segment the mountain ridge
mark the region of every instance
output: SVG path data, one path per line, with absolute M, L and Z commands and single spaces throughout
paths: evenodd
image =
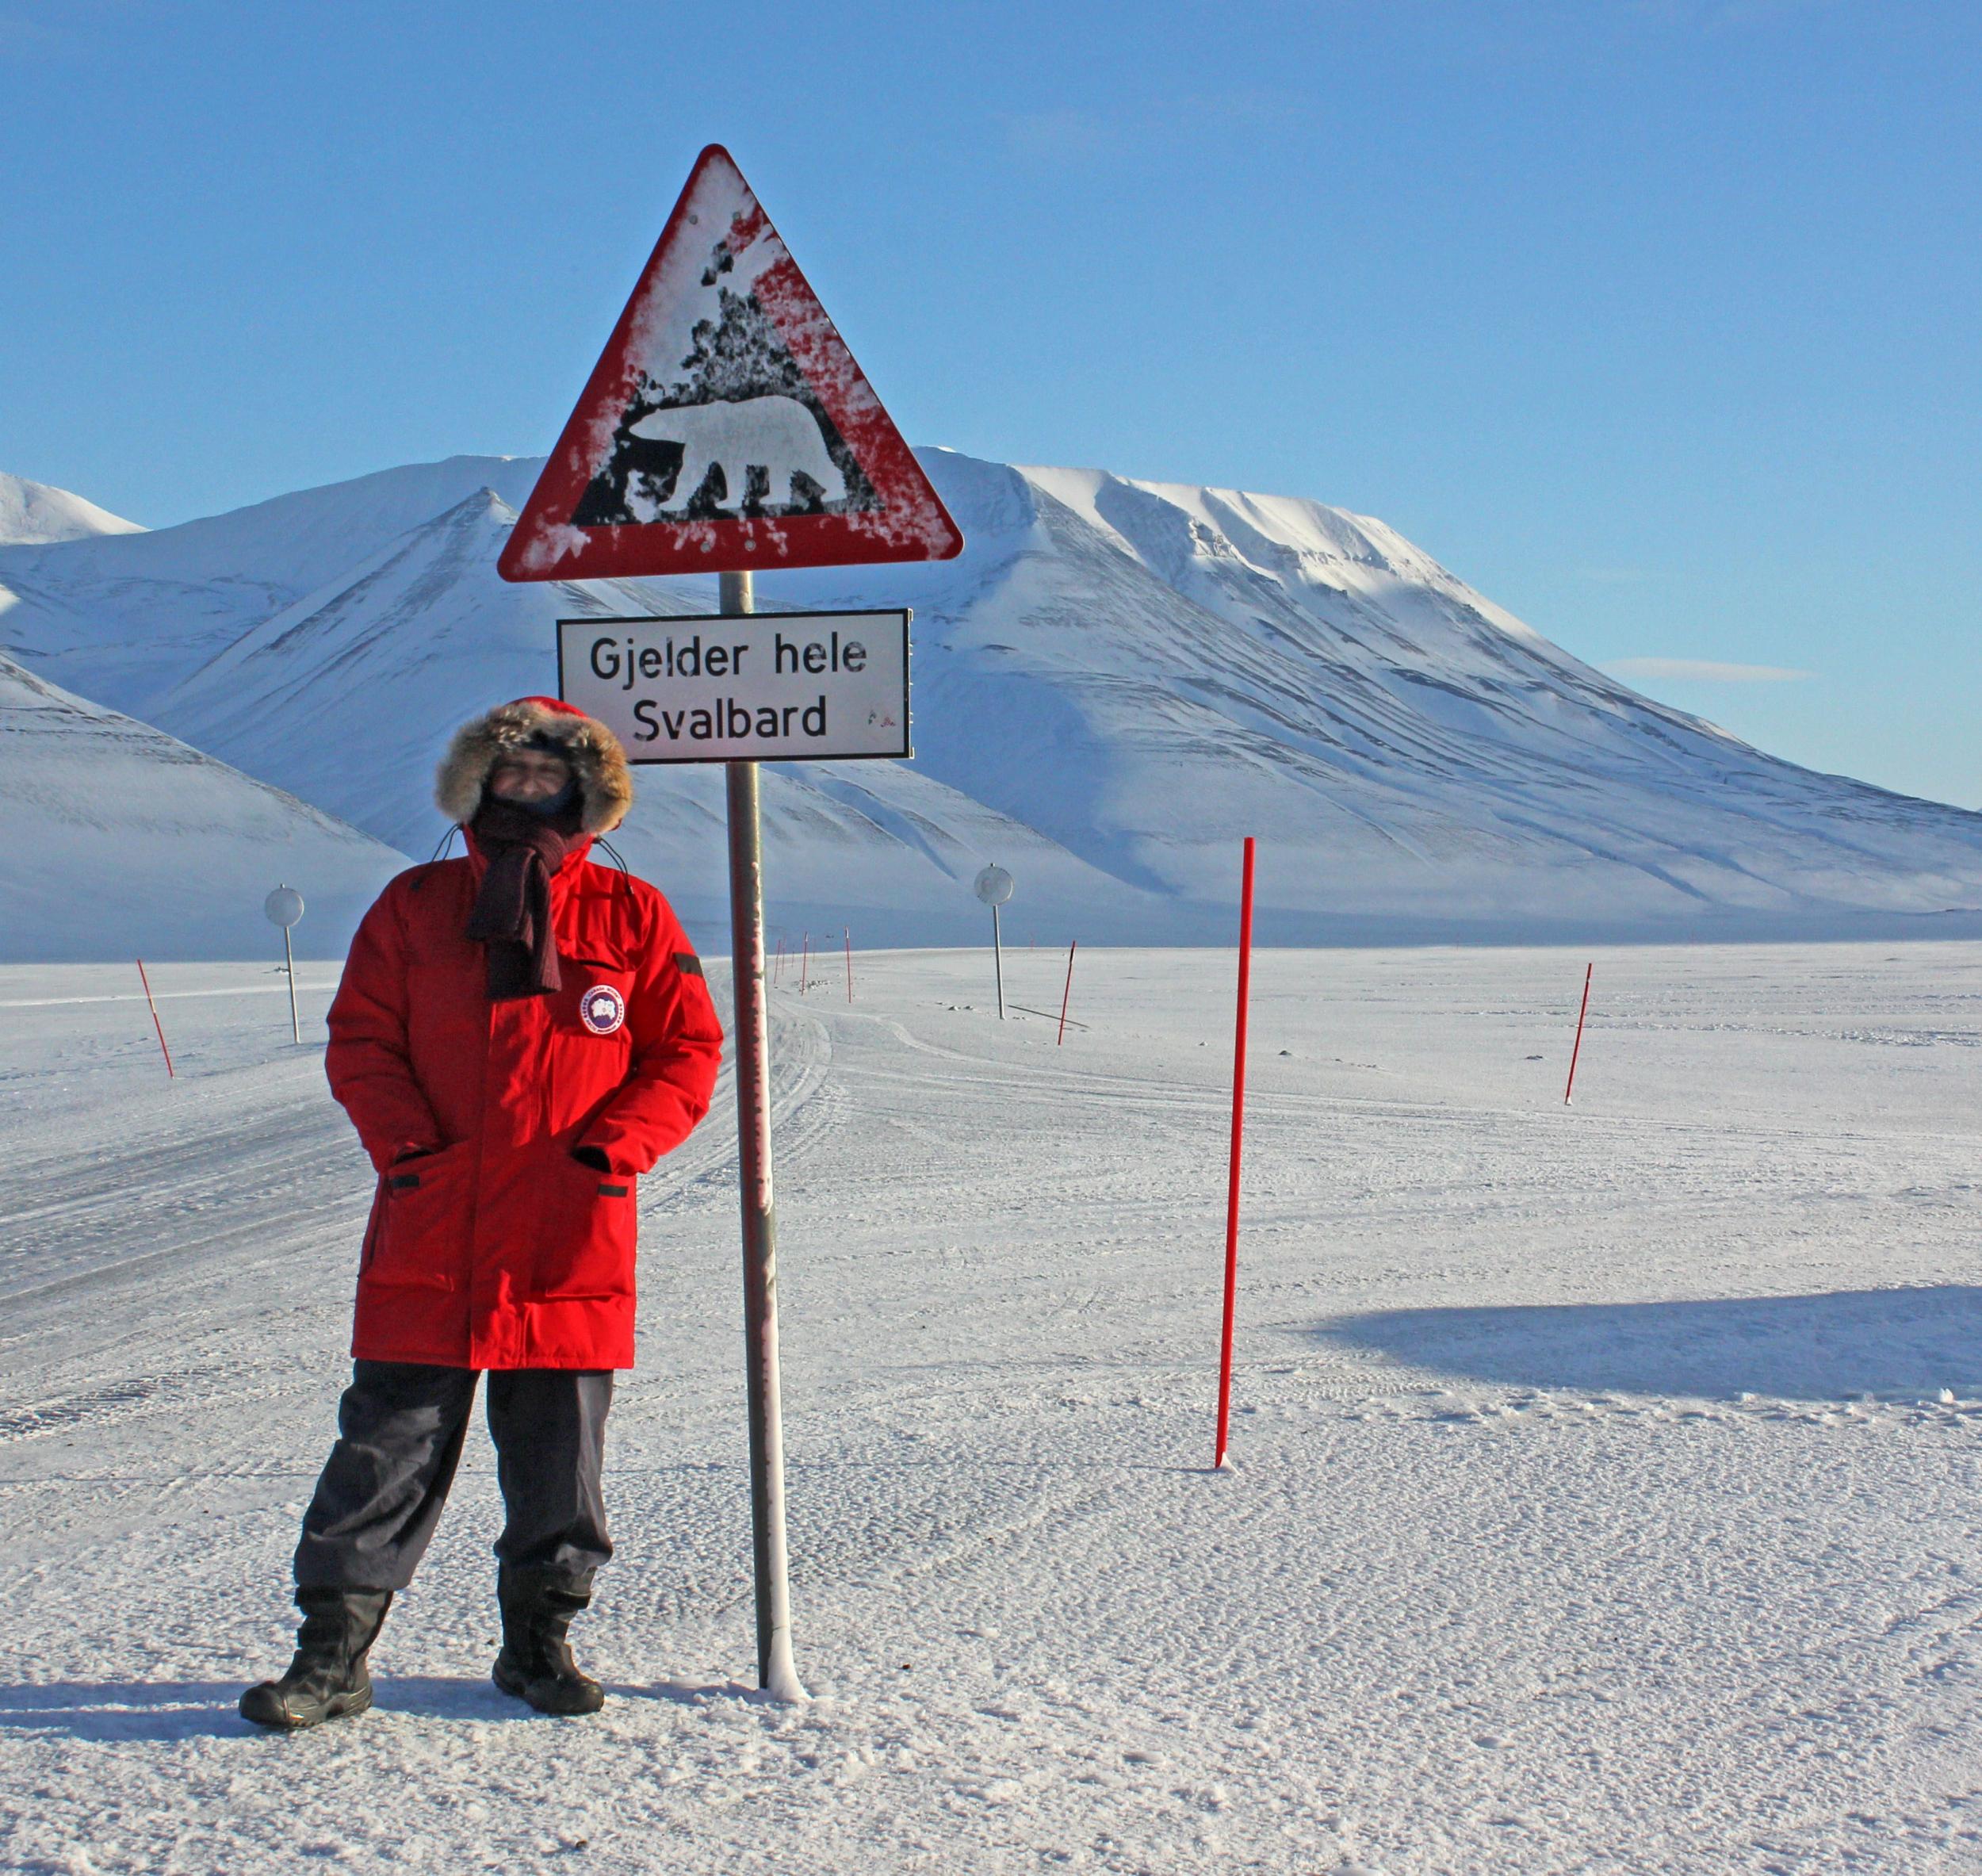
M 970 542 L 950 563 L 760 573 L 763 610 L 915 607 L 915 760 L 767 766 L 764 798 L 770 891 L 797 916 L 879 923 L 907 941 L 974 930 L 966 881 L 985 858 L 1014 866 L 1023 898 L 1048 925 L 1175 941 L 1222 934 L 1238 837 L 1257 833 L 1274 855 L 1261 881 L 1266 926 L 1290 937 L 1358 929 L 1421 932 L 1837 930 L 1870 917 L 1938 919 L 1982 905 L 1982 815 L 1796 768 L 1575 659 L 1379 520 L 1303 499 L 1129 479 L 1103 470 L 1006 465 L 932 450 L 920 454 Z M 501 695 L 553 688 L 556 618 L 712 611 L 714 579 L 508 586 L 492 564 L 538 466 L 532 458 L 456 458 L 381 473 L 141 537 L 0 550 L 0 635 L 30 667 L 162 726 L 412 852 L 438 837 L 427 776 L 453 723 Z M 711 770 L 648 770 L 624 846 L 706 919 L 721 909 L 721 777 Z
M 69 491 L 0 471 L 0 546 L 47 546 L 75 539 L 146 532 L 140 524 L 127 520 Z

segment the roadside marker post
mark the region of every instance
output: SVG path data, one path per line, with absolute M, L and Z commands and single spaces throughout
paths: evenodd
M 1565 1105 L 1571 1105 L 1573 1086 L 1590 995 L 1591 980 L 1594 974 L 1594 959 L 1586 965 L 1586 978 L 1563 1098 Z
M 1237 1262 L 1254 872 L 1255 840 L 1248 836 L 1244 841 L 1229 1173 L 1223 1311 L 1221 1338 L 1220 1371 L 1214 1470 L 1225 1469 L 1227 1461 L 1236 1294 Z
M 802 948 L 799 985 L 802 997 L 808 992 L 809 945 L 809 932 L 805 933 Z
M 974 889 L 979 899 L 990 907 L 993 925 L 994 965 L 998 1017 L 1001 1022 L 1006 1016 L 1003 991 L 1000 908 L 1012 898 L 1015 883 L 1008 871 L 993 863 L 983 868 L 977 876 Z
M 282 929 L 289 1001 L 292 1015 L 293 1041 L 300 1046 L 300 1036 L 290 931 L 304 913 L 304 902 L 301 894 L 284 883 L 270 892 L 265 902 L 265 913 L 268 919 Z
M 155 1029 L 167 1069 L 169 1079 L 176 1079 L 175 1074 L 148 982 L 148 978 L 141 959 L 136 960 L 148 1005 L 155 1026 Z
M 1063 990 L 1063 999 L 1055 1047 L 1063 1044 L 1070 991 L 1070 986 L 1077 943 L 1077 940 L 1070 941 L 1066 982 Z
M 755 611 L 755 570 L 945 560 L 962 552 L 962 536 L 727 151 L 704 149 L 497 562 L 503 578 L 522 582 L 719 573 L 719 615 L 558 621 L 559 695 L 614 730 L 633 764 L 723 763 L 728 812 L 736 1071 L 759 1684 L 779 1699 L 805 1699 L 791 1646 L 782 1444 L 760 762 L 909 757 L 909 611 L 763 614 Z
M 850 928 L 842 928 L 845 947 L 848 1001 L 851 1005 L 854 1000 L 853 980 L 851 948 Z

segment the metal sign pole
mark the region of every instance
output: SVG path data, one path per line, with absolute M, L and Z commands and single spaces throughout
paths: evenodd
M 300 1038 L 291 931 L 303 915 L 306 907 L 301 894 L 285 884 L 281 884 L 268 894 L 264 904 L 265 916 L 283 929 L 285 967 L 292 1017 L 293 1042 L 300 1046 Z
M 740 1148 L 747 1389 L 760 1686 L 782 1700 L 805 1698 L 791 1652 L 781 1422 L 768 1039 L 763 907 L 760 776 L 756 762 L 738 760 L 725 764 L 731 895 L 735 1079 Z M 754 611 L 752 574 L 746 572 L 721 575 L 720 607 L 724 613 L 745 614 Z
M 975 894 L 991 909 L 993 928 L 994 970 L 996 975 L 998 1015 L 1001 1021 L 1004 1020 L 1004 1001 L 1003 994 L 1001 917 L 999 908 L 1012 897 L 1013 882 L 1010 874 L 994 863 L 982 868 L 973 884 Z

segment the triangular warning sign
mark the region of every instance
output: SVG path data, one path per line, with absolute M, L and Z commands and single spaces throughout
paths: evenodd
M 948 559 L 962 551 L 962 537 L 727 151 L 705 149 L 498 562 L 503 578 L 522 581 Z

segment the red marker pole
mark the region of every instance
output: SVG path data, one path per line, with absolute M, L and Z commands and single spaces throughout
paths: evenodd
M 1067 971 L 1058 1036 L 1056 1039 L 1056 1047 L 1063 1043 L 1069 999 L 1070 996 L 1070 984 L 1077 943 L 1077 940 L 1070 942 Z
M 1223 1469 L 1227 1457 L 1236 1290 L 1238 1241 L 1254 871 L 1255 840 L 1248 836 L 1244 843 L 1234 1074 L 1234 1092 L 1230 1159 L 1224 1297 L 1215 1462 L 1215 1469 Z
M 806 993 L 809 973 L 809 936 L 808 932 L 804 935 L 802 957 L 800 987 L 802 996 Z
M 1589 1002 L 1594 967 L 1594 959 L 1586 966 L 1586 979 L 1564 1097 L 1564 1105 L 1570 1105 L 1571 1093 Z
M 148 978 L 140 958 L 136 962 L 147 999 L 170 1078 L 175 1078 L 175 1074 L 148 982 Z
M 845 947 L 848 1000 L 850 1005 L 854 1001 L 853 980 L 851 954 L 850 928 L 842 928 Z

